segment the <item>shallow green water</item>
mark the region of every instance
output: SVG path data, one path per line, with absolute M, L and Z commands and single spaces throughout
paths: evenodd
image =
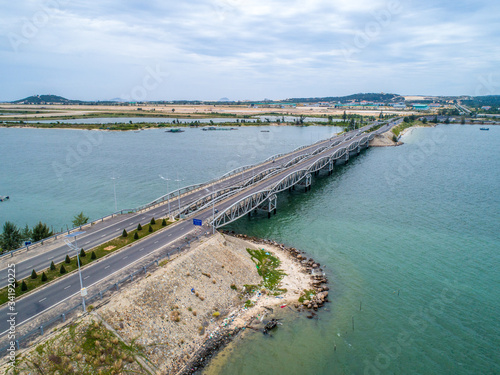
M 304 250 L 325 266 L 331 283 L 330 302 L 315 321 L 291 312 L 271 340 L 250 331 L 222 354 L 206 372 L 214 374 L 500 374 L 500 310 L 500 128 L 492 127 L 489 132 L 482 132 L 475 126 L 440 126 L 436 128 L 417 129 L 404 136 L 405 146 L 393 148 L 372 148 L 336 171 L 332 177 L 315 178 L 311 191 L 306 194 L 297 192 L 280 194 L 277 215 L 271 218 L 245 218 L 233 224 L 232 228 L 243 233 L 277 240 Z

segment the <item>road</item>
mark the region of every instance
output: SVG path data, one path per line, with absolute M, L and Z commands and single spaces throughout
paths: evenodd
M 87 288 L 102 281 L 110 276 L 174 242 L 185 237 L 195 229 L 191 220 L 185 220 L 172 225 L 110 256 L 90 265 L 82 270 L 83 283 Z M 73 273 L 51 284 L 20 299 L 16 302 L 17 320 L 18 326 L 32 319 L 48 309 L 64 301 L 78 293 L 80 289 L 79 277 L 77 273 Z M 338 138 L 344 142 L 339 145 L 321 152 L 314 156 L 307 158 L 279 173 L 265 180 L 258 182 L 228 198 L 215 204 L 215 208 L 221 212 L 246 196 L 265 189 L 280 181 L 283 177 L 294 171 L 299 170 L 319 159 L 334 152 L 362 135 L 359 135 L 361 131 L 356 131 Z M 142 214 L 127 218 L 123 222 L 115 223 L 92 234 L 93 241 L 99 241 L 109 235 L 115 237 L 119 227 L 121 231 L 124 225 L 128 225 L 133 229 L 139 219 L 143 223 L 149 221 L 149 217 L 156 216 L 164 210 L 164 205 L 148 212 L 149 216 Z M 212 206 L 196 213 L 196 218 L 206 221 L 212 218 Z M 0 319 L 0 336 L 4 335 L 8 328 L 7 319 Z M 8 307 L 4 306 L 0 311 L 0 316 L 6 317 Z M 385 125 L 376 132 L 381 133 L 388 130 L 391 126 Z M 82 238 L 80 244 L 84 246 L 90 235 Z M 354 134 L 357 135 L 348 141 L 343 141 Z M 297 155 L 290 157 L 281 160 L 290 160 Z M 315 144 L 314 149 L 321 147 Z M 332 143 L 330 139 L 325 144 Z

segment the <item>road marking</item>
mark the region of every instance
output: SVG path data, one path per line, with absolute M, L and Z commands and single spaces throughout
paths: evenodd
M 89 242 L 91 241 L 87 241 L 87 242 L 83 244 L 85 245 L 91 243 Z M 102 235 L 102 237 L 103 237 L 103 236 Z
M 119 231 L 120 229 L 121 228 L 117 228 L 116 231 Z
M 125 259 L 129 257 L 127 256 L 126 256 L 121 259 Z
M 138 251 L 143 251 L 145 249 L 143 248 L 142 248 Z
M 158 243 L 160 241 L 155 241 L 154 244 Z
M 45 300 L 47 299 L 45 298 L 42 299 L 38 301 L 40 303 L 44 301 Z
M 110 265 L 109 265 L 104 268 L 105 269 L 106 269 L 110 267 Z
M 68 286 L 63 289 L 65 290 L 67 289 L 72 286 L 70 285 L 68 285 Z
M 173 234 L 171 232 L 169 235 L 168 233 L 168 237 L 169 237 Z
M 87 276 L 83 279 L 85 280 L 91 276 Z
M 49 258 L 47 259 L 50 260 L 54 258 L 54 256 L 53 256 Z
M 102 238 L 106 236 L 106 235 L 105 234 L 100 237 Z

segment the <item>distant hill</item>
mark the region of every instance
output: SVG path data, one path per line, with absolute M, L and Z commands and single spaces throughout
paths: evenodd
M 35 95 L 29 97 L 11 102 L 17 104 L 77 104 L 82 102 L 75 100 L 70 100 L 60 96 L 52 95 Z
M 366 100 L 364 101 L 383 102 L 385 103 L 390 102 L 404 102 L 405 98 L 397 94 L 375 93 L 359 93 L 353 95 L 337 97 L 327 97 L 305 98 L 294 98 L 286 99 L 286 102 L 343 102 L 347 102 L 352 100 L 359 101 Z

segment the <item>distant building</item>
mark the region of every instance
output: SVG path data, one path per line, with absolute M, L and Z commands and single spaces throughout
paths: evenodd
M 487 111 L 491 109 L 491 106 L 483 106 L 480 108 Z
M 429 106 L 425 104 L 413 104 L 413 109 L 418 110 L 428 110 L 429 108 Z

